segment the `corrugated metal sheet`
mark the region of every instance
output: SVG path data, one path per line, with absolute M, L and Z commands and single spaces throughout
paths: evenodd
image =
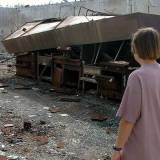
M 154 15 L 138 13 L 133 14 L 129 15 L 114 17 L 84 17 L 86 16 L 80 17 L 70 17 L 61 22 L 45 23 L 41 23 L 24 34 L 23 35 L 19 34 L 19 37 L 14 38 L 6 39 L 2 42 L 6 48 L 8 52 L 18 54 L 25 52 L 34 51 L 43 49 L 56 48 L 59 46 L 64 47 L 64 46 L 75 45 L 88 44 L 106 42 L 112 41 L 125 40 L 130 39 L 132 35 L 138 28 L 145 27 L 154 27 L 160 31 L 160 15 Z M 13 37 L 13 35 L 9 36 Z

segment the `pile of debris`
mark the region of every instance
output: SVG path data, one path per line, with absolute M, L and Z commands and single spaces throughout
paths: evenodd
M 6 160 L 28 160 L 26 159 L 35 160 L 48 160 L 53 159 L 60 160 L 64 159 L 69 160 L 73 159 L 78 160 L 109 160 L 111 153 L 117 127 L 118 120 L 114 118 L 117 108 L 117 104 L 110 101 L 96 98 L 91 95 L 81 96 L 76 94 L 75 90 L 63 89 L 53 89 L 50 84 L 42 82 L 36 83 L 33 80 L 15 77 L 11 79 L 9 79 L 5 82 L 1 83 L 0 98 L 0 130 L 1 128 L 0 137 L 0 158 Z

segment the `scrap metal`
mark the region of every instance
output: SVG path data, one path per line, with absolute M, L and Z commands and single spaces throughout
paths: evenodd
M 39 79 L 43 78 L 45 71 L 50 67 L 51 74 L 49 78 L 50 78 L 54 86 L 58 88 L 68 86 L 77 88 L 85 88 L 83 83 L 81 87 L 80 80 L 89 80 L 97 86 L 97 91 L 100 95 L 120 99 L 123 94 L 129 74 L 131 73 L 130 67 L 136 67 L 130 64 L 131 59 L 127 58 L 126 53 L 122 51 L 126 49 L 127 45 L 130 41 L 133 33 L 138 29 L 144 27 L 153 27 L 159 31 L 160 31 L 160 15 L 155 15 L 140 13 L 134 13 L 134 14 L 115 16 L 72 16 L 63 20 L 57 19 L 43 20 L 26 23 L 17 31 L 7 37 L 2 41 L 6 49 L 10 53 L 14 53 L 17 57 L 17 75 L 26 76 Z M 93 72 L 95 68 L 101 67 L 101 74 L 92 74 L 88 77 L 83 75 L 86 66 L 90 66 L 90 71 Z M 70 54 L 75 46 L 78 48 L 78 56 L 74 59 L 70 56 L 65 56 Z M 108 47 L 108 43 L 112 44 L 117 41 L 115 51 L 113 46 L 109 51 L 110 54 L 103 49 Z M 92 50 L 89 55 L 85 49 L 87 46 L 92 47 Z M 100 56 L 103 56 L 101 62 L 99 62 Z M 51 55 L 48 60 L 47 53 Z M 112 48 L 114 53 L 110 53 L 112 50 Z M 124 56 L 127 59 L 123 59 Z

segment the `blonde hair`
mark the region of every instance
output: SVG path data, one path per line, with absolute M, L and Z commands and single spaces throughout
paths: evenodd
M 143 28 L 141 29 L 140 29 L 133 35 L 132 40 L 131 47 L 133 55 L 134 54 L 138 54 L 138 56 L 142 59 L 147 60 L 145 59 L 155 60 L 159 58 L 160 58 L 160 36 L 158 32 L 158 31 L 153 28 Z

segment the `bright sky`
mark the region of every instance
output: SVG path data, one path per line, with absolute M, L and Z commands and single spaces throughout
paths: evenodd
M 19 5 L 17 4 L 22 5 L 20 4 L 25 5 L 38 5 L 42 4 L 55 3 L 64 1 L 62 0 L 0 0 L 0 5 L 4 6 L 8 6 L 6 5 L 10 6 Z M 72 0 L 67 0 L 70 1 L 74 1 Z

